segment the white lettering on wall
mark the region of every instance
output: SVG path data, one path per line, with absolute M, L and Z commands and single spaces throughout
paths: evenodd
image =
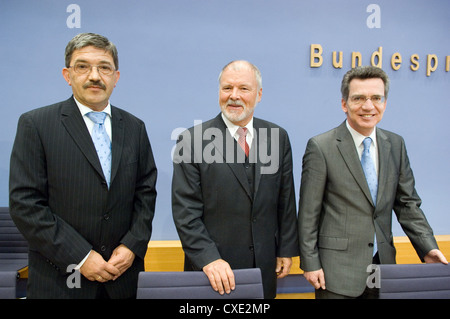
M 75 4 L 71 4 L 67 6 L 66 12 L 71 13 L 67 18 L 66 23 L 68 28 L 72 29 L 73 28 L 81 28 L 81 10 L 79 5 Z
M 367 18 L 366 23 L 368 28 L 372 29 L 375 28 L 381 28 L 381 9 L 379 5 L 375 4 L 371 4 L 367 6 L 366 12 L 371 13 Z

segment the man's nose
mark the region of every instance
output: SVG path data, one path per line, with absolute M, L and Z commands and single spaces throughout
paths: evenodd
M 238 88 L 233 88 L 232 92 L 231 93 L 231 99 L 236 100 L 240 99 L 239 90 Z
M 99 80 L 100 78 L 100 74 L 97 67 L 96 66 L 92 66 L 90 71 L 89 74 L 89 79 L 94 80 Z
M 374 105 L 371 99 L 369 98 L 368 97 L 364 103 L 363 102 L 362 108 L 365 110 L 370 110 L 374 108 Z

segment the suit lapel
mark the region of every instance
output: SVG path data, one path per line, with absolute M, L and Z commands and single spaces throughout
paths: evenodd
M 378 149 L 379 169 L 378 176 L 379 174 L 378 181 L 378 188 L 377 203 L 379 203 L 381 198 L 383 198 L 384 185 L 386 185 L 388 174 L 388 164 L 391 151 L 391 145 L 385 134 L 379 129 L 377 129 L 377 139 Z
M 233 157 L 233 161 L 227 160 L 226 154 L 233 154 L 235 155 L 234 150 L 238 151 L 239 147 L 236 147 L 237 143 L 231 135 L 228 130 L 220 114 L 219 114 L 211 124 L 211 127 L 219 129 L 222 133 L 222 136 L 217 136 L 213 135 L 213 142 L 215 146 L 215 150 L 219 152 L 223 157 L 224 162 L 228 165 L 239 182 L 244 189 L 251 200 L 254 198 L 250 191 L 250 186 L 248 183 L 247 177 L 243 163 L 236 163 L 236 156 Z M 233 147 L 233 150 L 227 150 L 227 147 Z M 220 141 L 216 140 L 219 138 L 223 139 Z M 232 143 L 227 143 L 227 141 L 232 141 Z M 229 152 L 233 152 L 233 153 L 226 153 Z
M 336 135 L 337 145 L 338 149 L 348 168 L 355 179 L 357 183 L 369 201 L 373 204 L 370 192 L 367 183 L 355 145 L 353 139 L 344 122 L 337 129 Z
M 272 154 L 271 147 L 268 136 L 269 132 L 266 134 L 261 134 L 261 129 L 260 122 L 255 117 L 253 121 L 254 131 L 254 137 L 252 143 L 251 149 L 250 150 L 252 154 L 250 158 L 257 163 L 255 163 L 255 170 L 254 175 L 255 173 L 254 188 L 254 193 L 257 194 L 261 178 L 262 163 L 268 163 L 270 159 L 266 158 L 268 154 Z M 266 152 L 259 152 L 258 147 L 262 145 L 266 146 Z
M 121 114 L 119 110 L 113 106 L 111 106 L 111 110 L 112 118 L 111 116 L 112 123 L 111 121 L 112 127 L 112 152 L 111 175 L 111 185 L 116 175 L 118 170 L 123 148 L 124 139 L 124 135 L 123 120 Z
M 61 119 L 62 123 L 71 137 L 89 162 L 97 172 L 99 174 L 104 178 L 100 162 L 91 137 L 84 121 L 73 98 L 69 98 L 63 106 L 61 110 Z

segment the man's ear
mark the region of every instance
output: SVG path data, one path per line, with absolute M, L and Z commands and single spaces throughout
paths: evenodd
M 67 83 L 71 86 L 71 82 L 70 78 L 69 69 L 67 68 L 63 68 L 62 73 L 63 76 Z
M 348 113 L 347 102 L 343 99 L 341 99 L 341 104 L 342 110 L 346 113 Z

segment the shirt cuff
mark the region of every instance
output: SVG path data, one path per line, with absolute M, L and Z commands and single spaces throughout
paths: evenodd
M 82 266 L 89 256 L 91 252 L 90 250 L 89 252 L 79 264 L 73 269 L 78 270 L 82 267 Z

